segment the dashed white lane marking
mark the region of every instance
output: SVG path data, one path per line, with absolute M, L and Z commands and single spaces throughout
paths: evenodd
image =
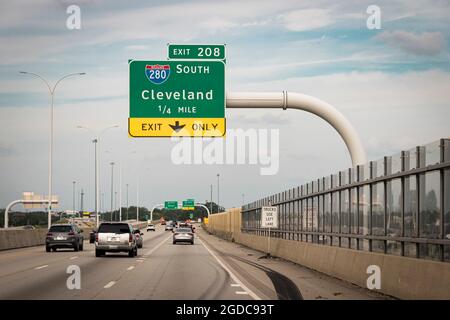
M 36 267 L 35 270 L 43 269 L 44 268 L 48 267 L 48 265 L 44 265 L 42 266 Z
M 131 266 L 127 268 L 128 271 L 132 270 L 136 267 L 133 266 Z
M 111 281 L 106 285 L 104 287 L 105 289 L 110 288 L 116 283 L 115 281 Z
M 139 262 L 144 262 L 144 260 L 143 260 L 142 260 L 139 259 L 135 261 Z
M 239 295 L 248 295 L 249 293 L 245 291 L 236 291 L 235 293 Z
M 75 257 L 71 257 L 70 260 L 73 260 L 78 258 L 78 256 L 73 256 Z
M 150 255 L 162 245 L 168 240 L 174 236 L 170 235 L 168 235 L 170 236 L 166 238 L 157 245 L 147 252 L 144 256 L 148 257 Z
M 231 287 L 240 287 L 240 285 L 238 284 L 233 283 L 232 282 Z
M 201 239 L 197 239 L 216 260 L 223 269 L 228 272 L 233 281 L 240 285 L 242 289 L 247 293 L 244 294 L 249 294 L 253 299 L 257 300 L 261 300 L 261 298 L 243 284 L 235 274 L 231 272 L 231 271 L 228 267 L 223 264 L 221 260 L 207 247 Z M 244 292 L 242 291 L 237 291 L 240 292 Z

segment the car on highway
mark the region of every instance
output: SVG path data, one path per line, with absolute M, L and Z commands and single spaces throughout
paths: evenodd
M 155 226 L 154 224 L 148 224 L 147 229 L 146 228 L 147 232 L 150 231 L 156 231 Z
M 134 233 L 136 240 L 137 246 L 138 248 L 142 248 L 143 246 L 143 237 L 141 236 L 145 235 L 139 231 L 141 230 L 137 229 L 133 231 L 135 232 Z
M 127 252 L 129 257 L 133 257 L 137 256 L 138 248 L 134 229 L 131 224 L 120 222 L 104 222 L 99 226 L 95 241 L 95 253 L 96 257 L 104 256 L 108 252 Z
M 45 240 L 46 248 L 46 252 L 55 251 L 59 248 L 72 248 L 76 251 L 83 251 L 83 240 L 84 242 L 83 230 L 79 228 L 74 224 L 56 224 L 51 226 L 46 235 L 46 242 Z
M 173 231 L 174 227 L 172 223 L 171 224 L 170 222 L 166 224 L 165 227 L 165 231 Z
M 89 241 L 90 243 L 94 243 L 95 242 L 95 238 L 97 231 L 98 230 L 95 229 L 91 230 L 91 231 L 89 235 Z
M 194 243 L 194 234 L 191 229 L 192 228 L 178 228 L 174 231 L 173 236 L 173 244 L 177 244 L 179 242 L 189 242 L 192 246 Z

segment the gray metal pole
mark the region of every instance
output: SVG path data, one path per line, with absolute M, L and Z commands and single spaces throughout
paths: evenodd
M 129 206 L 129 201 L 128 190 L 129 184 L 126 184 L 126 200 L 127 198 L 126 202 L 127 208 L 126 213 L 127 219 L 125 220 L 129 220 L 128 214 Z
M 266 109 L 270 108 L 287 109 L 294 109 L 306 111 L 314 114 L 320 117 L 329 123 L 337 131 L 344 141 L 350 154 L 353 167 L 363 164 L 367 162 L 366 154 L 361 141 L 355 129 L 345 117 L 333 106 L 314 97 L 299 93 L 282 91 L 284 92 L 227 92 L 226 97 L 226 108 L 246 108 L 257 109 L 261 108 Z
M 99 225 L 99 199 L 99 182 L 98 175 L 99 177 L 98 168 L 98 138 L 97 138 L 93 140 L 93 141 L 95 145 L 95 202 L 96 222 L 96 226 L 98 229 Z
M 57 86 L 63 79 L 73 76 L 78 75 L 83 75 L 86 73 L 75 73 L 66 75 L 59 79 L 51 89 L 50 84 L 41 76 L 35 73 L 20 71 L 20 73 L 25 74 L 32 75 L 37 77 L 41 79 L 46 85 L 49 90 L 51 97 L 50 121 L 50 139 L 49 162 L 49 176 L 48 174 L 49 179 L 48 212 L 48 229 L 51 225 L 52 195 L 52 171 L 53 149 L 53 122 L 54 116 L 53 118 L 54 100 L 54 93 Z
M 55 92 L 51 91 L 51 100 L 50 121 L 50 140 L 49 161 L 49 172 L 48 179 L 49 177 L 48 194 L 48 229 L 50 229 L 51 225 L 51 210 L 52 210 L 51 206 L 52 198 L 52 170 L 53 148 L 53 119 L 54 97 L 54 93 Z
M 75 191 L 76 181 L 73 181 L 73 210 L 75 213 Z
M 220 200 L 219 196 L 220 198 L 219 187 L 219 180 L 220 174 L 217 174 L 217 200 L 218 198 L 217 202 L 218 210 L 217 214 L 218 213 L 220 212 L 219 202 L 220 204 Z
M 113 172 L 114 174 L 113 168 L 114 166 L 114 162 L 112 162 L 110 163 L 111 167 L 111 196 L 110 194 L 111 199 L 110 214 L 110 221 L 112 220 L 113 204 L 113 198 L 114 194 L 113 187 Z
M 213 213 L 212 200 L 213 202 L 213 186 L 211 183 L 210 188 L 210 212 Z

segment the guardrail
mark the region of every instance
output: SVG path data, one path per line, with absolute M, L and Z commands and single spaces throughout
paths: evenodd
M 242 207 L 242 232 L 259 235 L 267 236 L 268 232 L 261 227 L 261 207 L 271 204 L 278 207 L 279 228 L 271 230 L 271 236 L 286 239 L 381 253 L 450 262 L 450 139 L 441 139 L 430 144 L 403 151 L 395 155 L 342 171 L 295 188 L 253 202 Z

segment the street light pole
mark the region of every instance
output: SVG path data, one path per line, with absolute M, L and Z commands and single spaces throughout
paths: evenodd
M 73 212 L 75 212 L 75 191 L 76 181 L 74 181 L 72 182 L 73 186 Z
M 128 217 L 129 203 L 128 190 L 129 184 L 126 184 L 126 200 L 127 198 L 126 202 L 127 206 L 126 214 L 127 218 L 126 220 L 130 219 Z
M 122 168 L 121 163 L 123 162 L 119 162 L 119 221 L 122 221 Z
M 105 128 L 98 134 L 95 133 L 95 131 L 89 128 L 84 126 L 78 125 L 77 128 L 86 129 L 92 132 L 94 132 L 93 133 L 95 137 L 92 142 L 95 144 L 95 200 L 96 222 L 96 226 L 98 229 L 99 225 L 99 205 L 98 205 L 100 201 L 99 178 L 99 155 L 98 151 L 99 147 L 98 145 L 100 136 L 106 131 L 110 129 L 118 127 L 118 125 L 113 125 Z
M 46 85 L 48 89 L 51 98 L 50 119 L 50 137 L 49 160 L 49 171 L 48 196 L 48 229 L 51 225 L 52 199 L 52 178 L 53 144 L 53 122 L 54 116 L 53 118 L 54 102 L 54 95 L 57 85 L 64 79 L 72 76 L 79 75 L 85 75 L 85 73 L 75 73 L 66 75 L 59 79 L 51 89 L 50 84 L 41 76 L 35 73 L 20 71 L 21 74 L 33 75 L 41 79 Z
M 112 162 L 110 163 L 111 167 L 111 204 L 110 208 L 111 206 L 110 215 L 110 221 L 112 221 L 113 204 L 113 193 L 114 195 L 113 186 L 113 175 L 114 171 L 113 170 L 114 166 L 114 162 Z
M 210 188 L 210 212 L 213 213 L 213 208 L 212 204 L 213 198 L 213 186 L 211 183 Z
M 220 174 L 217 174 L 217 199 L 218 213 L 220 212 L 219 203 L 220 202 L 219 199 L 220 201 L 219 195 L 220 197 L 219 190 L 219 182 Z

